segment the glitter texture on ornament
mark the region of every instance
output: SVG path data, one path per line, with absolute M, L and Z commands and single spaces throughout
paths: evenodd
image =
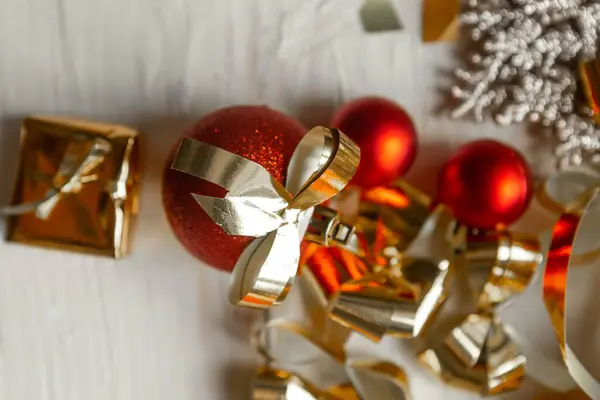
M 600 159 L 600 154 L 596 154 L 600 148 L 600 128 L 595 125 L 591 117 L 591 112 L 580 98 L 577 66 L 579 61 L 593 59 L 596 55 L 600 25 L 600 0 L 470 0 L 461 18 L 461 23 L 471 42 L 469 46 L 475 49 L 467 58 L 464 66 L 455 71 L 459 83 L 452 88 L 453 96 L 461 102 L 452 113 L 453 119 L 471 115 L 480 123 L 486 115 L 492 116 L 497 123 L 507 125 L 526 121 L 537 124 L 555 133 L 559 143 L 555 150 L 559 168 L 586 162 L 597 163 Z

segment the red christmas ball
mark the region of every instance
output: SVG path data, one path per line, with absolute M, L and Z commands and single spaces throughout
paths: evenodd
M 511 147 L 494 140 L 478 140 L 461 147 L 446 163 L 438 176 L 438 199 L 450 208 L 458 221 L 472 228 L 487 229 L 499 229 L 514 222 L 521 217 L 529 205 L 533 191 L 532 176 L 529 166 L 520 153 Z
M 205 142 L 241 156 L 260 164 L 276 179 L 281 183 L 285 183 L 287 167 L 293 153 L 306 131 L 302 125 L 292 118 L 270 108 L 258 106 L 236 106 L 216 111 L 204 117 L 187 131 L 184 136 Z M 226 194 L 225 190 L 214 184 L 170 168 L 178 146 L 178 142 L 167 161 L 164 170 L 162 192 L 165 211 L 173 231 L 179 240 L 188 251 L 202 261 L 220 270 L 230 272 L 243 251 L 253 238 L 229 235 L 213 222 L 192 197 L 190 193 L 222 197 Z
M 357 99 L 346 104 L 334 115 L 330 126 L 339 129 L 361 147 L 361 161 L 358 169 L 351 183 L 363 188 L 370 188 L 389 184 L 407 172 L 414 161 L 416 156 L 417 142 L 416 132 L 410 117 L 402 108 L 392 101 L 383 98 L 373 97 L 366 97 Z

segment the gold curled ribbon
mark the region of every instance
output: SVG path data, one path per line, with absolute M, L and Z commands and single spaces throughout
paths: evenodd
M 586 213 L 592 208 L 600 207 L 600 188 L 596 187 L 588 190 L 581 198 L 579 203 L 565 213 L 556 224 L 554 229 L 543 280 L 543 298 L 557 336 L 564 362 L 570 374 L 583 391 L 593 399 L 600 399 L 600 382 L 592 375 L 578 358 L 569 345 L 566 322 L 567 314 L 567 294 L 569 271 L 571 266 L 573 249 L 579 234 L 579 229 Z
M 468 235 L 466 242 L 466 248 L 464 254 L 468 275 L 471 279 L 475 292 L 480 294 L 477 297 L 477 310 L 482 311 L 492 311 L 498 306 L 504 303 L 512 297 L 526 289 L 543 257 L 539 240 L 531 235 L 512 232 L 495 232 L 484 234 Z M 483 285 L 479 285 L 481 278 L 483 278 Z
M 476 301 L 477 312 L 470 314 L 452 329 L 442 342 L 437 342 L 419 355 L 419 360 L 431 371 L 444 381 L 452 385 L 479 392 L 483 395 L 493 395 L 516 389 L 520 386 L 524 378 L 526 359 L 518 345 L 511 327 L 501 322 L 495 314 L 496 308 L 511 299 L 514 295 L 522 292 L 528 285 L 543 257 L 539 240 L 531 235 L 511 232 L 495 232 L 491 233 L 467 234 L 462 252 L 465 270 Z
M 558 174 L 545 180 L 539 187 L 536 193 L 537 201 L 547 210 L 559 216 L 570 212 L 585 205 L 580 202 L 585 196 L 585 192 L 591 190 L 600 184 L 600 175 L 592 170 L 585 168 L 578 168 L 559 172 Z M 563 188 L 562 193 L 576 193 L 580 191 L 578 196 L 562 203 L 553 196 L 549 187 L 552 180 L 558 180 L 562 178 L 572 185 L 574 184 L 578 186 L 567 189 Z M 600 248 L 596 245 L 595 248 L 586 249 L 580 253 L 575 254 L 571 254 L 570 265 L 571 267 L 585 264 L 600 257 Z M 596 212 L 600 210 L 592 210 Z
M 454 225 L 452 217 L 443 206 L 432 207 L 430 199 L 424 194 L 401 179 L 389 187 L 378 187 L 362 193 L 356 225 L 357 247 L 353 248 L 346 247 L 344 251 L 307 246 L 303 255 L 303 262 L 329 310 L 331 319 L 375 341 L 379 341 L 386 335 L 404 338 L 414 338 L 422 335 L 446 297 L 448 281 L 452 271 L 448 241 Z M 411 246 L 427 246 L 426 256 L 409 256 L 405 254 Z
M 275 331 L 285 332 L 313 347 L 322 355 L 326 356 L 345 369 L 347 381 L 337 385 L 323 389 L 311 383 L 296 372 L 292 372 L 269 366 L 260 368 L 252 388 L 254 399 L 261 400 L 276 398 L 284 400 L 358 400 L 368 398 L 374 398 L 378 400 L 409 400 L 410 396 L 406 374 L 401 368 L 389 362 L 380 360 L 365 360 L 349 361 L 346 355 L 343 342 L 324 339 L 323 332 L 319 332 L 302 324 L 282 319 L 276 319 L 268 322 L 260 333 L 259 350 L 271 364 L 277 363 L 276 357 L 270 354 L 269 344 L 265 343 L 265 337 Z M 266 397 L 265 393 L 278 394 L 280 397 Z
M 188 138 L 183 139 L 173 163 L 172 168 L 219 185 L 229 191 L 224 198 L 218 198 L 191 194 L 209 216 L 230 235 L 252 236 L 256 238 L 245 250 L 234 268 L 228 297 L 233 304 L 257 308 L 264 308 L 281 303 L 288 293 L 296 275 L 300 256 L 300 239 L 298 233 L 298 226 L 309 210 L 336 195 L 345 187 L 353 176 L 359 163 L 360 151 L 357 145 L 338 130 L 316 127 L 307 133 L 294 153 L 295 158 L 299 148 L 319 140 L 323 145 L 319 163 L 314 172 L 294 196 L 290 193 L 259 164 L 214 146 Z
M 85 184 L 97 181 L 97 176 L 91 173 L 104 161 L 106 156 L 111 150 L 111 144 L 108 140 L 98 137 L 91 138 L 77 137 L 68 144 L 57 172 L 52 179 L 52 186 L 47 192 L 43 199 L 37 201 L 0 208 L 0 214 L 10 216 L 35 213 L 38 219 L 47 220 L 59 201 L 66 195 L 78 193 Z
M 419 360 L 429 369 L 444 381 L 452 385 L 479 392 L 484 395 L 493 395 L 518 388 L 524 379 L 526 358 L 507 332 L 506 327 L 493 314 L 479 313 L 470 315 L 452 330 L 443 342 L 436 344 L 419 355 Z

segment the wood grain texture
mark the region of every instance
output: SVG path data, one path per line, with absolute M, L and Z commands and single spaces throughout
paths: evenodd
M 145 162 L 141 214 L 131 256 L 119 262 L 4 243 L 0 243 L 0 400 L 196 400 L 243 399 L 256 359 L 248 344 L 248 330 L 257 314 L 228 306 L 226 299 L 227 276 L 200 265 L 174 240 L 163 213 L 159 188 L 164 159 L 185 126 L 209 111 L 230 104 L 267 104 L 299 117 L 307 126 L 327 122 L 334 108 L 349 98 L 373 93 L 397 99 L 413 116 L 420 133 L 421 151 L 409 180 L 432 193 L 435 171 L 452 149 L 473 138 L 494 137 L 516 144 L 532 161 L 547 154 L 519 128 L 501 129 L 495 126 L 449 121 L 438 109 L 443 98 L 439 91 L 447 86 L 447 74 L 454 64 L 451 44 L 423 45 L 420 38 L 421 1 L 396 0 L 405 31 L 370 35 L 362 33 L 357 17 L 358 0 L 126 0 L 3 0 L 0 23 L 0 201 L 8 201 L 17 155 L 18 119 L 34 113 L 60 114 L 131 125 L 143 131 Z M 414 399 L 469 400 L 477 397 L 442 386 L 421 370 L 408 351 L 386 340 L 387 355 L 409 370 Z M 539 324 L 526 323 L 513 312 L 515 323 L 535 336 Z M 530 385 L 509 399 L 529 399 L 535 385 Z M 542 307 L 525 307 L 536 321 L 544 316 Z M 519 299 L 521 305 L 534 300 L 536 292 Z

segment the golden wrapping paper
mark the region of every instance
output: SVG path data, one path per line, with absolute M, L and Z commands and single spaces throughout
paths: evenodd
M 256 308 L 267 308 L 284 300 L 297 274 L 300 256 L 299 225 L 314 208 L 339 193 L 348 183 L 355 173 L 360 157 L 359 147 L 336 129 L 317 127 L 306 133 L 291 159 L 299 157 L 303 148 L 319 143 L 320 155 L 311 175 L 294 196 L 270 175 L 266 169 L 258 164 L 214 146 L 188 138 L 184 138 L 175 157 L 172 168 L 212 182 L 226 189 L 228 193 L 223 199 L 191 194 L 211 218 L 229 234 L 256 237 L 254 241 L 246 248 L 234 268 L 229 293 L 229 300 L 234 304 Z
M 452 41 L 458 39 L 459 25 L 460 0 L 424 0 L 423 5 L 423 24 L 422 41 L 427 42 Z
M 573 249 L 578 238 L 580 224 L 590 209 L 594 209 L 600 206 L 600 187 L 593 187 L 584 193 L 579 203 L 574 205 L 564 213 L 555 226 L 545 271 L 543 285 L 543 298 L 557 336 L 563 359 L 570 374 L 582 390 L 593 399 L 600 398 L 600 382 L 587 369 L 570 347 L 567 325 L 567 295 L 569 272 Z
M 23 121 L 21 129 L 21 150 L 19 168 L 11 206 L 0 209 L 0 213 L 8 216 L 8 240 L 28 244 L 120 258 L 128 253 L 133 219 L 138 211 L 140 172 L 139 163 L 138 132 L 126 127 L 54 117 L 32 117 Z

